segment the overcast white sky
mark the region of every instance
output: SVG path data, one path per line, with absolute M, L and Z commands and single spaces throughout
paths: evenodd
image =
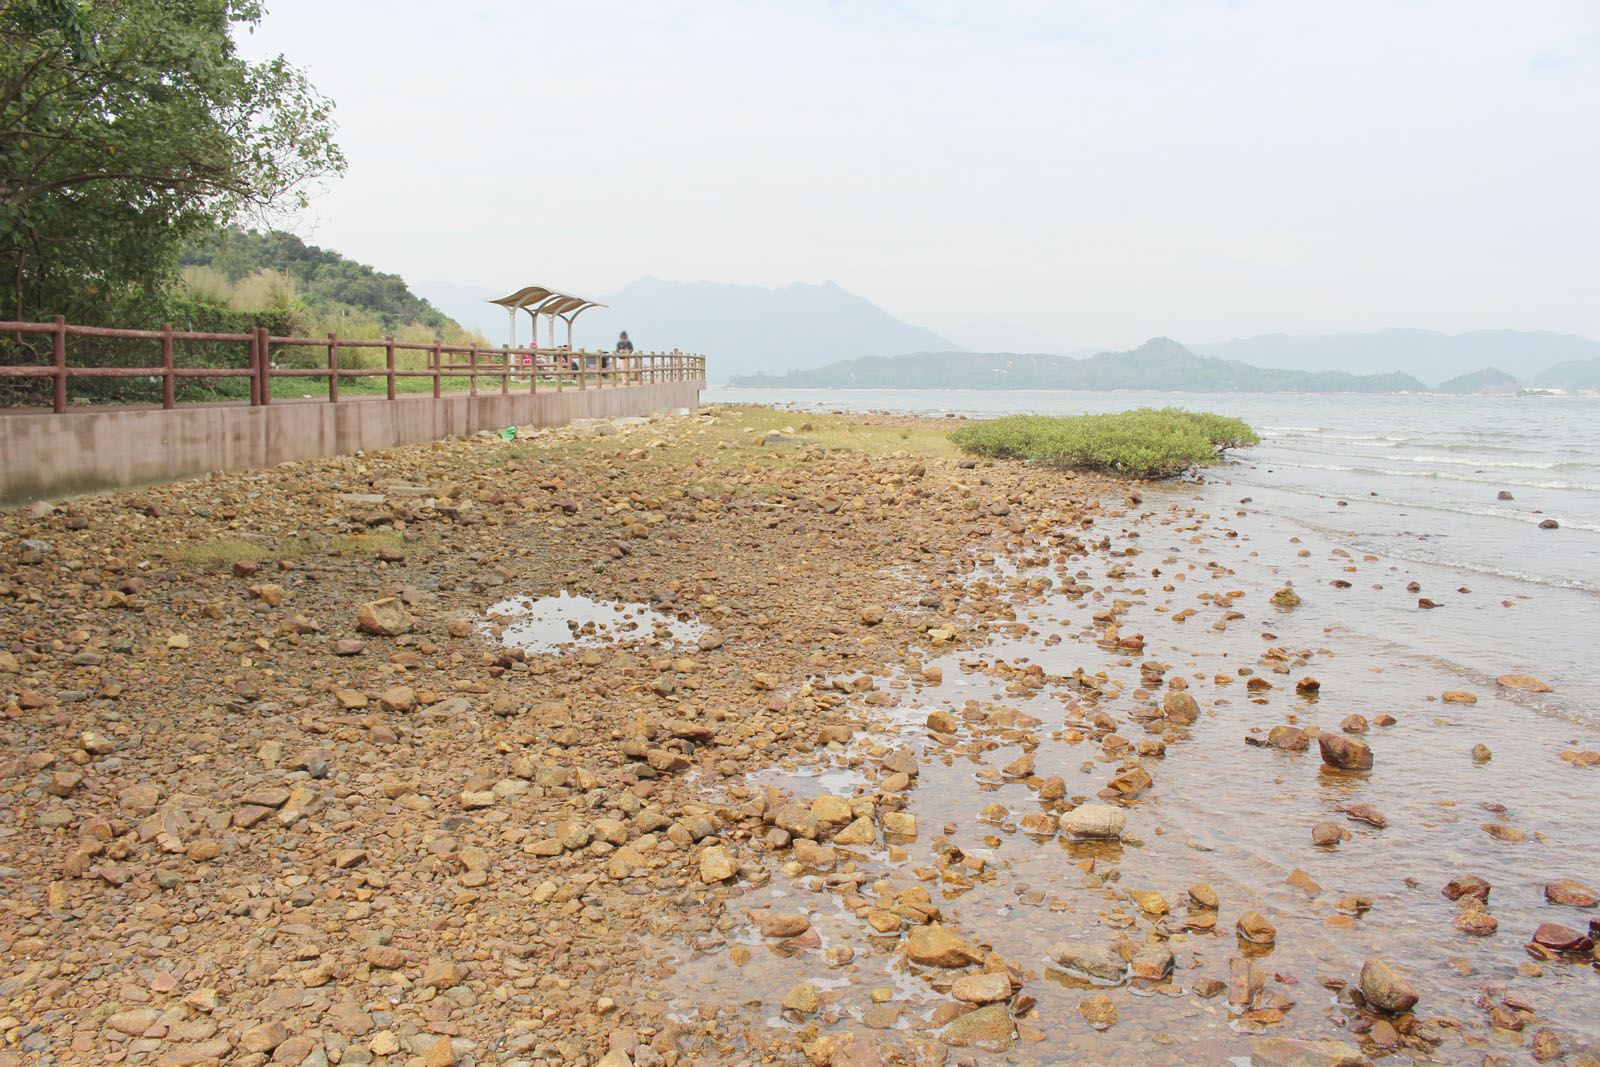
M 350 169 L 294 228 L 308 239 L 415 281 L 442 280 L 509 290 L 532 281 L 586 294 L 608 293 L 641 276 L 771 285 L 831 280 L 911 322 L 950 334 L 990 316 L 1066 347 L 1130 346 L 1159 333 L 1195 343 L 1251 334 L 1413 326 L 1456 332 L 1497 327 L 1600 333 L 1600 4 L 1592 0 L 1279 0 L 931 2 L 649 1 L 269 0 L 266 20 L 240 43 L 250 57 L 283 52 L 333 100 Z

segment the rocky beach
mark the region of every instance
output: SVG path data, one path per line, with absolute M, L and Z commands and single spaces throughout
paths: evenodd
M 1405 564 L 1316 542 L 1276 526 L 1225 485 L 1147 485 L 960 456 L 943 436 L 956 420 L 802 414 L 717 405 L 693 413 L 453 440 L 62 502 L 0 515 L 0 879 L 0 1064 L 452 1065 L 874 1064 L 1600 1063 L 1594 1002 L 1600 729 L 1543 713 L 1540 691 L 1561 685 L 1518 666 L 1468 681 L 1331 625 L 1318 606 L 1334 596 L 1481 605 L 1511 628 L 1538 605 L 1416 583 Z

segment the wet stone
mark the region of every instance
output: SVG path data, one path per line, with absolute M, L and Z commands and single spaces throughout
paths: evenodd
M 975 1048 L 991 1052 L 1004 1052 L 1010 1049 L 1016 1038 L 1015 1026 L 1005 1006 L 1000 1004 L 990 1004 L 959 1016 L 945 1025 L 940 1034 L 940 1040 L 948 1045 L 963 1048 Z
M 1121 981 L 1127 974 L 1127 962 L 1110 942 L 1060 942 L 1051 945 L 1047 950 L 1047 954 L 1061 969 L 1081 974 L 1103 981 Z
M 1379 1010 L 1394 1013 L 1409 1011 L 1418 1002 L 1418 995 L 1409 982 L 1384 961 L 1379 959 L 1370 959 L 1363 964 L 1360 974 L 1359 984 L 1363 995 L 1371 1006 Z

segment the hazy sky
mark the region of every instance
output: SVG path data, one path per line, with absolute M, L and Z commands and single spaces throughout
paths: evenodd
M 770 285 L 831 280 L 911 322 L 978 343 L 963 327 L 990 318 L 1064 348 L 1131 345 L 1158 333 L 1196 342 L 1274 331 L 1311 332 L 1390 327 L 1548 329 L 1600 337 L 1600 10 L 1595 0 L 1340 0 L 1020 2 L 577 2 L 269 0 L 266 20 L 241 43 L 248 56 L 284 52 L 333 100 L 350 168 L 294 227 L 306 238 L 415 281 L 443 280 L 507 290 L 534 282 L 598 296 L 642 276 Z

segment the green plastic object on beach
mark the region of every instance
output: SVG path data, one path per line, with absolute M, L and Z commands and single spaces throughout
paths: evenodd
M 498 436 L 502 439 L 507 440 L 514 440 L 517 436 L 517 427 L 513 426 L 506 428 L 499 432 Z

